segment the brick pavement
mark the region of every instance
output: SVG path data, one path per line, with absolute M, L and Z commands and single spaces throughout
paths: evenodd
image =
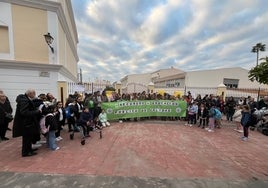
M 201 128 L 184 126 L 184 122 L 176 121 L 167 122 L 165 121 L 141 121 L 137 122 L 125 122 L 123 123 L 113 122 L 112 126 L 103 130 L 103 138 L 99 140 L 99 135 L 95 132 L 91 133 L 91 138 L 87 139 L 84 147 L 80 143 L 79 134 L 76 134 L 74 140 L 69 140 L 69 135 L 65 129 L 62 133 L 63 140 L 59 142 L 60 150 L 56 151 L 50 151 L 44 146 L 40 147 L 36 156 L 21 158 L 21 138 L 15 138 L 0 143 L 0 171 L 3 177 L 5 173 L 42 174 L 51 174 L 67 176 L 76 175 L 100 177 L 115 177 L 158 178 L 167 180 L 169 179 L 214 180 L 221 182 L 235 182 L 234 185 L 237 185 L 237 181 L 244 182 L 248 182 L 261 181 L 265 187 L 268 183 L 268 137 L 256 131 L 250 133 L 250 137 L 249 141 L 245 142 L 239 139 L 240 134 L 234 131 L 235 126 L 225 124 L 222 129 L 217 129 L 214 133 L 210 133 Z

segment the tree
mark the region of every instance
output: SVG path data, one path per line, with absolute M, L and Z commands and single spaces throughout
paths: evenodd
M 250 70 L 249 72 L 249 76 L 248 76 L 251 81 L 255 81 L 255 80 L 260 83 L 263 84 L 268 84 L 268 56 L 265 57 L 267 58 L 261 58 L 261 60 L 265 60 L 264 61 L 255 67 Z
M 259 55 L 259 51 L 265 51 L 265 47 L 266 45 L 261 43 L 257 43 L 254 47 L 253 45 L 251 52 L 256 53 L 257 53 L 257 62 L 256 66 L 258 66 Z

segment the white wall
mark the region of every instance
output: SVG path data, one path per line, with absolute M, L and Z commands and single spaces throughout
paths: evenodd
M 24 94 L 27 89 L 31 88 L 36 90 L 36 94 L 37 96 L 41 93 L 45 93 L 45 94 L 49 92 L 55 96 L 59 95 L 57 93 L 57 81 L 58 73 L 56 72 L 48 72 L 50 73 L 49 77 L 41 77 L 39 76 L 40 72 L 36 70 L 27 70 L 5 69 L 0 69 L 0 77 L 1 83 L 0 87 L 8 97 L 11 103 L 14 112 L 15 112 L 16 106 L 16 101 L 15 103 L 16 97 L 20 94 Z
M 256 88 L 260 87 L 260 84 L 256 82 L 251 82 L 248 78 L 248 70 L 237 67 L 238 68 L 228 68 L 212 70 L 197 71 L 187 72 L 186 75 L 186 86 L 189 87 L 216 87 L 220 84 L 223 83 L 223 79 L 226 78 L 235 79 L 239 79 L 239 82 L 238 87 L 241 88 Z

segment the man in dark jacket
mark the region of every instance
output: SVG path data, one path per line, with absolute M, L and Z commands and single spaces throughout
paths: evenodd
M 36 94 L 34 89 L 30 89 L 28 90 L 27 90 L 25 94 L 18 95 L 16 99 L 17 105 L 14 121 L 13 126 L 13 137 L 17 137 L 22 136 L 22 157 L 32 156 L 38 154 L 32 150 L 32 142 L 34 138 L 34 137 L 39 131 L 39 126 L 38 117 L 41 113 L 41 110 L 37 109 L 34 104 L 32 100 L 34 99 Z

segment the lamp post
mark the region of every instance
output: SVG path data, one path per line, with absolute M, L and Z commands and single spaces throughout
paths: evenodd
M 52 52 L 53 54 L 54 52 L 54 48 L 50 45 L 52 44 L 54 39 L 50 34 L 51 33 L 48 33 L 44 35 L 46 43 L 47 43 L 50 48 Z

